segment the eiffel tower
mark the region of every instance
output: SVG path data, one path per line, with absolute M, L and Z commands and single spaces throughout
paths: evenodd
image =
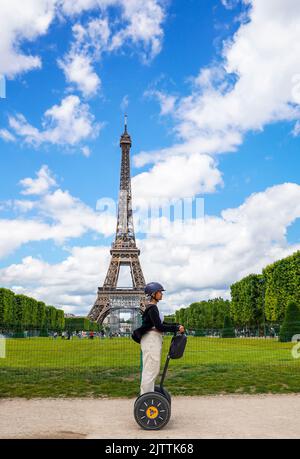
M 118 318 L 121 312 L 131 312 L 132 323 L 132 328 L 138 325 L 139 315 L 145 308 L 145 304 L 146 298 L 144 293 L 145 281 L 139 259 L 140 251 L 136 245 L 133 221 L 130 166 L 130 158 L 131 138 L 127 131 L 127 116 L 125 116 L 125 125 L 124 132 L 121 136 L 120 143 L 122 153 L 117 225 L 115 240 L 112 244 L 110 252 L 111 256 L 110 264 L 108 270 L 103 286 L 98 288 L 97 298 L 93 306 L 88 315 L 88 318 L 102 324 L 105 318 L 110 314 L 110 332 L 119 331 Z M 117 285 L 121 266 L 129 266 L 132 280 L 132 288 L 118 288 Z

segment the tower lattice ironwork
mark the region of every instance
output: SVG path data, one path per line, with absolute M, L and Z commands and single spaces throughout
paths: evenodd
M 93 306 L 88 315 L 89 318 L 100 323 L 110 314 L 110 329 L 118 332 L 117 317 L 122 312 L 131 312 L 133 326 L 137 324 L 138 320 L 139 312 L 144 310 L 146 298 L 144 293 L 145 281 L 139 259 L 140 251 L 136 245 L 133 221 L 130 164 L 130 158 L 131 138 L 127 131 L 127 119 L 125 116 L 125 128 L 120 140 L 120 145 L 122 153 L 121 166 L 117 224 L 115 240 L 112 244 L 110 252 L 111 256 L 110 264 L 108 270 L 103 286 L 98 288 L 97 298 Z M 117 285 L 121 266 L 129 266 L 132 280 L 132 287 L 128 288 L 118 288 Z

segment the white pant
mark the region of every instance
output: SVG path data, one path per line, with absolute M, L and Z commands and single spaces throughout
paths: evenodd
M 141 348 L 143 356 L 143 370 L 142 374 L 140 395 L 141 395 L 147 392 L 154 392 L 155 381 L 160 371 L 161 353 L 162 349 L 163 335 L 155 331 L 150 331 L 141 337 Z

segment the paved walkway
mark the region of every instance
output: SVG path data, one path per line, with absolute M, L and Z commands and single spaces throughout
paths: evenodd
M 172 417 L 168 425 L 162 431 L 150 432 L 142 430 L 135 422 L 133 416 L 133 399 L 35 399 L 31 400 L 21 399 L 0 399 L 0 438 L 87 438 L 125 439 L 132 438 L 136 439 L 217 438 L 300 438 L 300 394 L 298 395 L 225 396 L 205 397 L 172 397 Z

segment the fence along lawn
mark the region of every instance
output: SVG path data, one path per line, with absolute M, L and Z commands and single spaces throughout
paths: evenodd
M 128 338 L 104 338 L 63 340 L 59 338 L 43 338 L 6 339 L 6 358 L 0 359 L 0 389 L 2 398 L 18 396 L 24 397 L 95 396 L 118 396 L 133 397 L 138 394 L 140 378 L 140 346 Z M 291 351 L 295 343 L 281 343 L 273 339 L 239 338 L 229 339 L 194 337 L 189 336 L 185 354 L 182 359 L 171 361 L 165 385 L 175 395 L 202 395 L 226 393 L 283 393 L 300 392 L 300 359 L 293 358 Z M 163 344 L 162 367 L 165 360 L 171 337 L 165 335 Z

